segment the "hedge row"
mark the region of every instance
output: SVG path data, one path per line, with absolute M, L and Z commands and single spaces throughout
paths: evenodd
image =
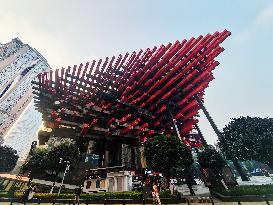
M 35 193 L 34 196 L 34 198 L 43 199 L 56 199 L 57 197 L 57 193 L 49 194 L 51 193 Z M 75 194 L 60 194 L 59 198 L 64 199 L 73 199 L 75 198 Z M 14 195 L 15 198 L 22 198 L 23 194 L 23 192 L 15 192 Z
M 237 186 L 227 191 L 222 189 L 216 189 L 215 191 L 221 194 L 228 196 L 234 196 L 251 195 L 262 195 L 273 194 L 273 185 L 271 184 L 267 184 L 269 185 L 245 185 Z
M 0 198 L 3 197 L 5 197 L 7 193 L 6 191 L 0 191 Z
M 80 195 L 81 200 L 82 199 L 93 200 L 115 199 L 141 199 L 142 197 L 142 193 L 140 192 L 106 192 L 104 193 L 89 193 L 91 194 L 84 193 Z M 34 197 L 40 199 L 56 199 L 57 197 L 57 193 L 49 194 L 51 193 L 35 193 Z M 75 194 L 65 193 L 61 194 L 59 196 L 60 199 L 73 199 L 75 198 Z M 17 198 L 21 198 L 23 194 L 23 192 L 16 192 L 14 196 Z
M 89 193 L 82 193 L 80 196 L 81 199 L 91 200 L 95 200 L 114 199 L 142 199 L 143 197 L 143 193 L 141 192 L 132 191 L 130 192 L 117 192 Z M 40 199 L 56 199 L 57 197 L 57 193 L 49 194 L 51 193 L 35 193 L 34 197 Z M 170 191 L 163 191 L 159 194 L 161 198 L 165 198 L 180 199 L 181 197 L 180 193 L 173 194 L 172 195 Z M 75 198 L 75 194 L 65 193 L 61 193 L 58 198 L 61 199 L 73 199 Z M 14 196 L 17 198 L 21 198 L 23 196 L 23 192 L 15 192 Z
M 160 192 L 160 198 L 168 198 L 177 199 L 181 199 L 182 197 L 182 195 L 178 192 L 174 192 L 174 195 L 173 193 L 172 195 L 170 190 L 164 190 Z
M 44 185 L 40 184 L 36 184 L 36 192 L 39 193 L 49 193 L 51 191 L 52 187 L 53 186 Z M 71 194 L 74 194 L 75 192 L 75 190 L 64 188 L 62 188 L 61 192 L 64 193 L 69 194 L 67 193 Z M 54 187 L 53 193 L 55 192 L 57 193 L 59 189 L 59 187 Z

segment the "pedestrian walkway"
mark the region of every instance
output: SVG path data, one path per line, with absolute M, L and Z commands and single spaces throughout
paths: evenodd
M 53 185 L 53 182 L 51 181 L 42 180 L 38 179 L 33 179 L 32 182 L 38 184 L 46 185 L 51 186 Z M 10 180 L 16 180 L 16 176 L 18 175 L 9 174 L 3 173 L 5 174 L 0 174 L 0 178 L 2 178 Z M 74 190 L 75 189 L 79 187 L 75 185 L 73 185 L 67 184 L 63 184 L 63 185 L 65 188 Z M 19 181 L 26 182 L 30 181 L 29 180 L 29 178 L 27 177 L 21 177 Z M 62 184 L 56 182 L 55 185 L 55 187 L 58 187 Z
M 269 177 L 263 176 L 251 176 L 250 179 L 250 181 L 242 181 L 240 177 L 239 177 L 236 179 L 239 185 L 258 185 L 269 184 L 273 184 L 273 179 Z
M 0 176 L 0 178 L 2 178 L 10 180 L 16 180 L 17 175 L 4 173 L 1 173 Z M 22 177 L 21 176 L 20 181 L 27 182 L 28 182 L 29 178 L 27 177 Z
M 201 185 L 193 185 L 192 187 L 196 195 L 201 196 L 210 196 L 210 192 L 208 188 L 203 184 L 199 184 Z M 187 185 L 186 184 L 178 186 L 177 191 L 183 195 L 183 196 L 187 196 L 191 195 L 190 192 L 190 191 Z

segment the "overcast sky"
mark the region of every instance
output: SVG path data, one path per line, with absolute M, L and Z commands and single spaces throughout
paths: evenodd
M 215 80 L 211 82 L 210 86 L 206 91 L 205 104 L 220 129 L 229 122 L 231 118 L 248 115 L 253 116 L 272 117 L 273 113 L 273 0 L 267 0 L 179 0 L 175 1 L 169 0 L 79 0 L 48 0 L 44 1 L 30 0 L 0 0 L 0 43 L 10 42 L 12 38 L 18 37 L 24 42 L 37 49 L 48 61 L 52 68 L 59 68 L 109 56 L 149 47 L 204 34 L 227 29 L 233 33 L 222 45 L 226 50 L 216 59 L 221 63 L 214 72 Z M 213 143 L 217 138 L 202 114 L 201 116 L 200 126 L 208 142 Z

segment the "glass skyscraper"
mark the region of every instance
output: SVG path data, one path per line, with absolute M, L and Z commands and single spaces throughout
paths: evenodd
M 14 38 L 11 42 L 4 44 L 0 44 L 0 140 L 16 149 L 18 151 L 21 161 L 25 158 L 32 142 L 37 137 L 36 133 L 41 123 L 41 115 L 34 109 L 32 89 L 31 81 L 40 73 L 50 69 L 50 68 L 46 60 L 36 49 L 32 48 L 27 44 L 25 44 L 17 38 Z

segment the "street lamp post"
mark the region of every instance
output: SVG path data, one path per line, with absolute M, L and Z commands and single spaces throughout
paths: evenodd
M 65 170 L 61 183 L 61 185 L 60 185 L 57 197 L 59 197 L 61 191 L 62 185 L 63 187 L 63 182 L 66 174 L 68 171 L 70 167 L 70 161 L 64 161 L 65 164 L 66 162 L 66 166 Z M 62 157 L 61 159 L 63 160 Z
M 18 188 L 19 182 L 22 178 L 24 173 L 23 168 L 23 166 L 27 164 L 30 160 L 36 147 L 37 143 L 37 141 L 33 141 L 31 145 L 31 150 L 30 148 L 29 154 L 25 162 L 20 168 L 19 172 L 16 176 L 16 177 L 11 186 L 11 189 L 14 189 L 14 191 Z M 32 170 L 31 169 L 28 176 L 29 178 L 28 185 L 30 184 L 33 178 L 31 175 Z M 1 109 L 0 112 L 2 111 Z
M 56 183 L 58 173 L 56 171 L 55 175 L 55 179 L 52 185 L 52 187 L 50 191 L 50 194 L 52 194 Z M 64 158 L 60 158 L 59 165 L 62 163 L 63 159 Z
M 167 108 L 171 119 L 175 130 L 177 135 L 177 136 L 182 143 L 183 141 L 181 137 L 180 133 L 177 126 L 177 122 L 172 113 L 170 107 L 169 109 L 169 105 Z

